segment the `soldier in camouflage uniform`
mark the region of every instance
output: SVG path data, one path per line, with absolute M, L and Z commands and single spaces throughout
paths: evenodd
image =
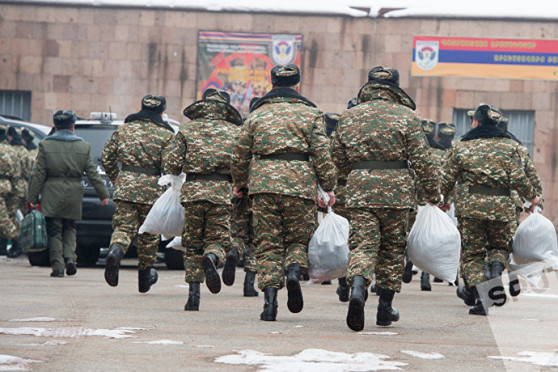
M 187 177 L 181 192 L 181 202 L 184 208 L 184 231 L 182 239 L 183 245 L 186 249 L 184 253 L 185 279 L 189 284 L 189 296 L 184 309 L 188 311 L 198 311 L 200 300 L 200 284 L 205 279 L 208 289 L 213 293 L 219 293 L 221 289 L 221 280 L 217 271 L 218 264 L 227 256 L 227 261 L 223 273 L 223 283 L 231 286 L 234 282 L 237 255 L 227 255 L 232 249 L 230 230 L 232 183 L 230 172 L 230 165 L 234 143 L 238 137 L 239 128 L 242 124 L 242 118 L 236 109 L 230 105 L 230 97 L 228 93 L 210 88 L 204 92 L 202 99 L 185 108 L 183 114 L 192 121 L 180 125 L 180 131 L 176 137 L 176 146 L 165 161 L 165 166 L 171 174 L 179 175 L 183 170 Z
M 105 145 L 102 155 L 101 161 L 107 175 L 114 185 L 114 198 L 116 207 L 112 222 L 113 228 L 109 253 L 106 260 L 105 279 L 110 286 L 117 286 L 120 261 L 127 250 L 154 203 L 164 190 L 157 182 L 162 172 L 167 173 L 162 167 L 163 160 L 168 154 L 173 146 L 174 132 L 171 126 L 161 118 L 166 108 L 165 97 L 148 95 L 142 98 L 142 109 L 137 113 L 129 115 L 124 122 L 112 135 Z M 157 280 L 158 276 L 154 266 L 160 236 L 148 233 L 137 235 L 137 245 L 139 261 L 138 268 L 138 291 L 145 294 Z M 118 168 L 118 161 L 121 165 L 121 169 Z
M 21 165 L 21 177 L 15 182 L 16 197 L 12 198 L 8 201 L 8 207 L 12 212 L 15 215 L 18 209 L 24 216 L 26 213 L 26 207 L 25 202 L 28 186 L 28 181 L 30 177 L 34 159 L 27 150 L 21 136 L 21 128 L 10 126 L 7 133 L 11 144 L 17 154 L 17 159 Z M 14 258 L 19 256 L 22 252 L 19 239 L 12 240 L 12 246 L 7 256 Z
M 364 306 L 367 295 L 367 288 L 375 274 L 380 297 L 375 324 L 385 326 L 399 319 L 399 313 L 392 305 L 394 294 L 400 291 L 404 262 L 409 209 L 414 207 L 414 188 L 413 173 L 408 167 L 409 160 L 423 185 L 427 200 L 432 204 L 439 203 L 438 172 L 426 143 L 421 125 L 421 120 L 415 112 L 416 106 L 412 100 L 398 85 L 398 70 L 378 66 L 369 71 L 369 80 L 361 89 L 358 96 L 358 105 L 352 109 L 345 111 L 339 122 L 338 134 L 333 143 L 333 158 L 341 174 L 347 174 L 347 204 L 351 217 L 350 248 L 347 281 L 352 288 L 346 322 L 350 329 L 360 332 L 364 327 Z
M 75 135 L 74 130 L 76 115 L 73 111 L 65 111 L 59 110 L 52 116 L 56 131 L 40 142 L 36 165 L 33 171 L 33 176 L 27 197 L 30 204 L 37 204 L 41 195 L 41 212 L 45 215 L 47 228 L 49 257 L 52 269 L 51 277 L 64 277 L 64 267 L 67 275 L 76 275 L 76 237 L 75 220 L 82 219 L 83 187 L 81 183 L 82 177 L 85 173 L 98 194 L 103 206 L 107 205 L 109 200 L 109 193 L 100 176 L 91 158 L 90 152 L 91 146 L 81 138 Z
M 15 240 L 19 236 L 20 230 L 19 224 L 16 220 L 15 210 L 9 208 L 9 201 L 16 198 L 15 185 L 21 176 L 21 164 L 18 159 L 18 155 L 13 147 L 9 144 L 9 139 L 6 134 L 8 127 L 4 125 L 0 124 L 0 255 L 7 255 L 7 242 Z
M 334 189 L 336 181 L 336 169 L 331 159 L 329 142 L 324 131 L 324 115 L 314 104 L 294 90 L 300 79 L 300 71 L 296 65 L 274 66 L 271 72 L 272 90 L 256 102 L 243 127 L 234 151 L 234 159 L 231 167 L 235 188 L 235 196 L 242 196 L 241 190 L 249 185 L 249 192 L 253 199 L 253 215 L 259 288 L 264 292 L 264 309 L 259 319 L 266 321 L 275 321 L 277 313 L 277 293 L 284 285 L 282 270 L 283 260 L 287 271 L 288 309 L 294 313 L 300 312 L 304 305 L 299 279 L 308 267 L 307 246 L 316 226 L 316 206 L 315 201 L 317 181 L 331 197 L 330 204 L 334 204 Z
M 519 195 L 529 200 L 536 206 L 539 202 L 536 192 L 520 164 L 521 159 L 519 143 L 510 141 L 511 136 L 496 126 L 502 117 L 500 110 L 493 106 L 482 104 L 474 111 L 469 111 L 473 122 L 472 127 L 453 148 L 443 169 L 442 192 L 446 201 L 459 178 L 467 192 L 463 193 L 462 208 L 459 219 L 459 227 L 462 239 L 461 267 L 466 289 L 474 295 L 475 303 L 468 313 L 475 315 L 488 315 L 475 286 L 487 280 L 484 265 L 486 260 L 489 264 L 490 278 L 500 280 L 510 252 L 513 227 L 516 223 L 515 207 L 510 190 L 517 190 Z M 449 202 L 444 207 L 449 209 Z

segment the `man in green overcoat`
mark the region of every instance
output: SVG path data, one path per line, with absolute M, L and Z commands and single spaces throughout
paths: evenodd
M 85 172 L 100 198 L 103 206 L 107 206 L 109 199 L 109 193 L 96 169 L 90 154 L 90 144 L 74 134 L 74 125 L 77 117 L 74 111 L 58 111 L 54 114 L 53 119 L 56 131 L 39 143 L 39 149 L 27 197 L 27 201 L 32 204 L 37 204 L 41 194 L 41 210 L 47 219 L 48 245 L 52 270 L 51 277 L 64 277 L 64 266 L 68 276 L 76 273 L 75 255 L 76 243 L 76 233 L 74 221 L 82 219 L 82 210 L 83 188 L 80 180 Z

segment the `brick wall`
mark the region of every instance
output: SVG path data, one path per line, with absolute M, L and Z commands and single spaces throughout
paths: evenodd
M 32 90 L 32 121 L 50 124 L 52 112 L 58 109 L 73 109 L 86 118 L 91 111 L 111 110 L 122 116 L 138 110 L 141 97 L 148 93 L 166 95 L 169 116 L 178 120 L 182 119 L 181 111 L 194 100 L 197 50 L 197 34 L 199 30 L 215 30 L 244 32 L 303 33 L 303 50 L 302 93 L 318 104 L 323 111 L 341 112 L 346 106 L 347 100 L 356 95 L 370 68 L 382 64 L 397 68 L 401 74 L 401 85 L 414 99 L 422 116 L 441 121 L 451 121 L 454 108 L 474 108 L 481 100 L 508 110 L 535 110 L 534 160 L 543 181 L 546 215 L 558 225 L 558 173 L 557 169 L 558 125 L 556 119 L 558 107 L 558 82 L 494 79 L 410 77 L 413 35 L 431 35 L 518 38 L 558 38 L 558 25 L 554 22 L 513 22 L 485 20 L 379 19 L 321 16 L 294 16 L 263 14 L 191 12 L 179 10 L 133 9 L 13 5 L 0 5 L 0 89 Z

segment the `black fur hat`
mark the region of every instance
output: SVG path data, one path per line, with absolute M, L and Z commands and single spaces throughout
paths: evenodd
M 53 122 L 56 127 L 60 129 L 64 129 L 72 127 L 77 119 L 77 117 L 74 111 L 72 110 L 59 110 L 54 113 L 53 118 Z
M 497 125 L 500 121 L 504 120 L 502 113 L 497 107 L 483 103 L 480 103 L 474 111 L 472 110 L 467 112 L 468 115 L 471 116 L 483 124 L 490 125 Z
M 271 71 L 271 82 L 274 87 L 288 87 L 293 86 L 299 83 L 301 77 L 299 67 L 293 64 L 289 64 L 283 65 L 274 66 Z

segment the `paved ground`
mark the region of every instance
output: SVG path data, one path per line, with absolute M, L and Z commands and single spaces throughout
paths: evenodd
M 558 281 L 555 273 L 546 277 L 550 288 L 538 293 L 525 291 L 517 300 L 497 309 L 492 307 L 490 317 L 469 316 L 465 305 L 455 296 L 455 287 L 434 283 L 432 292 L 420 292 L 417 275 L 396 297 L 394 303 L 400 310 L 402 320 L 389 327 L 376 327 L 375 322 L 376 296 L 369 297 L 366 309 L 367 322 L 364 331 L 357 333 L 348 329 L 345 323 L 347 304 L 338 302 L 334 285 L 304 286 L 305 306 L 300 314 L 290 314 L 286 307 L 286 290 L 280 291 L 278 321 L 262 323 L 259 319 L 264 297 L 246 298 L 242 296 L 243 272 L 238 268 L 234 287 L 223 287 L 221 294 L 213 295 L 203 285 L 201 312 L 184 312 L 187 288 L 181 271 L 159 270 L 159 281 L 148 294 L 137 293 L 137 273 L 134 260 L 126 260 L 118 288 L 110 288 L 104 281 L 102 267 L 79 268 L 76 277 L 49 278 L 50 268 L 30 267 L 25 258 L 11 259 L 0 257 L 1 299 L 0 315 L 0 370 L 25 369 L 40 371 L 130 371 L 199 371 L 214 370 L 255 371 L 323 371 L 395 369 L 418 371 L 519 371 L 558 370 Z

